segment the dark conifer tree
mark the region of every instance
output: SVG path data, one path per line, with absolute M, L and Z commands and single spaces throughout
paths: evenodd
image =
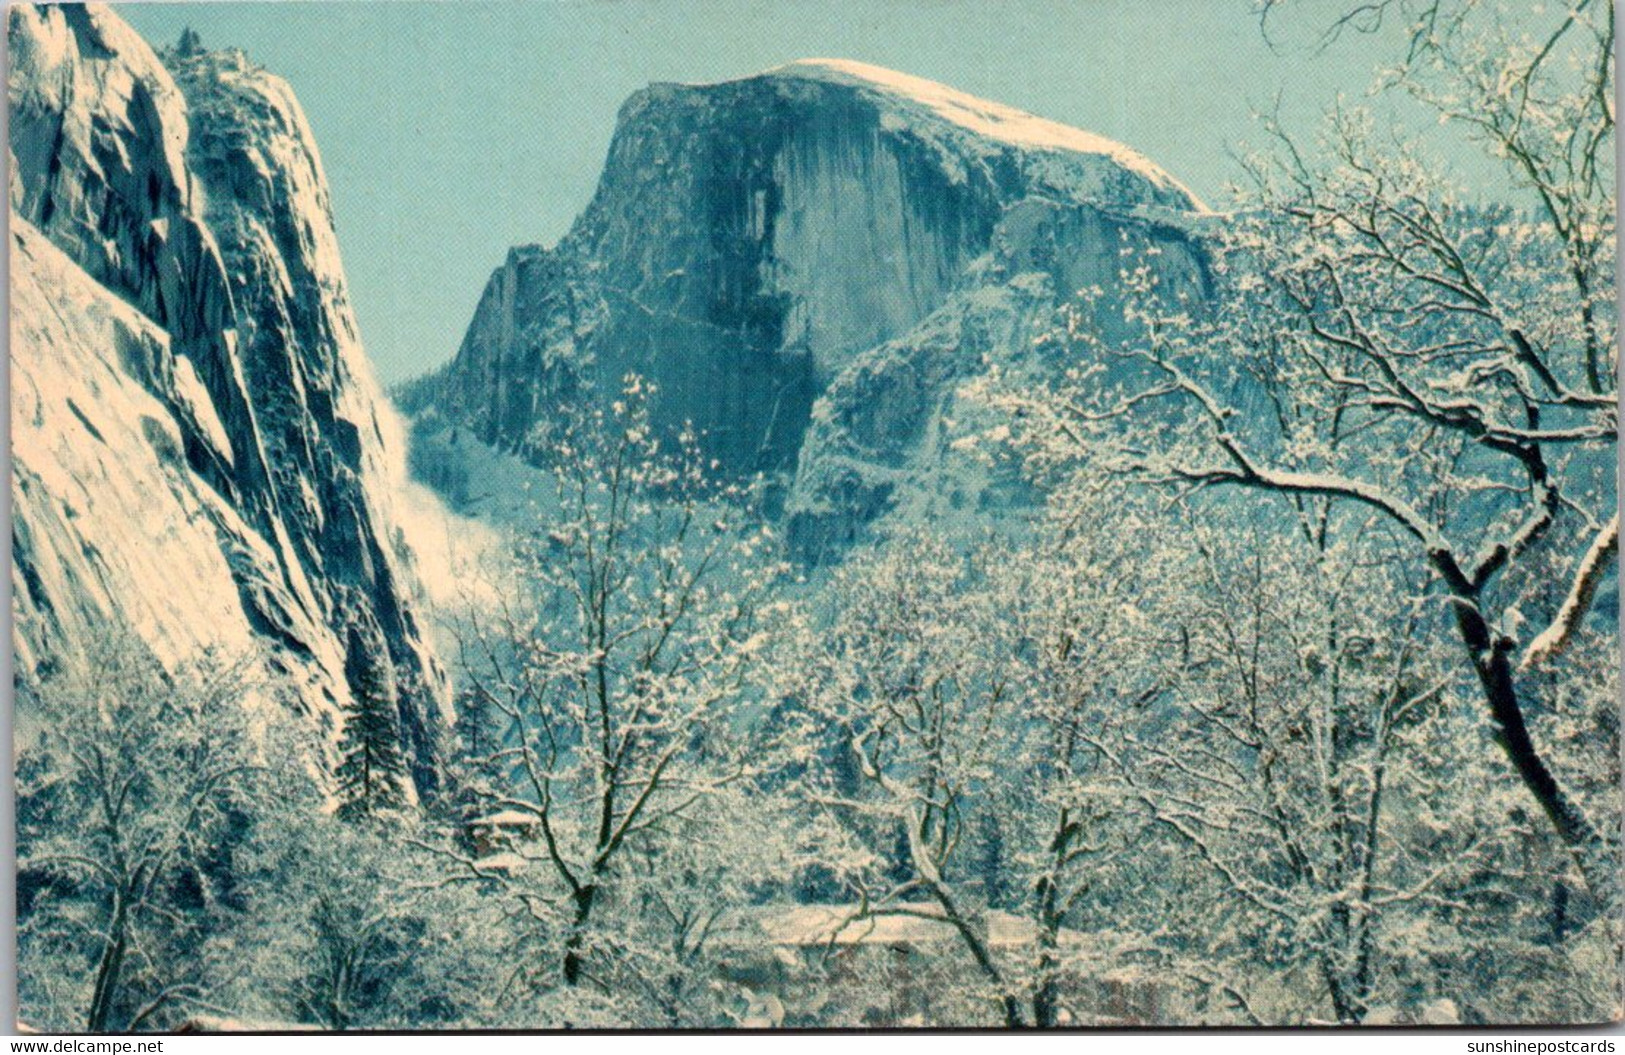
M 336 771 L 339 818 L 354 821 L 405 805 L 407 799 L 405 787 L 407 765 L 401 748 L 396 689 L 385 657 L 361 644 L 358 635 L 351 635 L 352 656 L 358 671 L 340 745 L 340 759 Z

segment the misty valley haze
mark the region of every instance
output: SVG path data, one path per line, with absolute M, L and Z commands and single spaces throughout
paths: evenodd
M 1445 131 L 1398 142 L 1378 110 L 1337 109 L 1314 144 L 1273 125 L 1234 202 L 1208 203 L 1134 148 L 895 70 L 818 57 L 711 84 L 653 83 L 624 101 L 592 201 L 556 245 L 515 245 L 490 275 L 460 346 L 388 394 L 377 383 L 350 300 L 322 159 L 294 88 L 240 51 L 192 32 L 155 49 L 107 6 L 19 6 L 9 10 L 13 554 L 21 1016 L 44 1030 L 456 1029 L 1594 1023 L 1619 1017 L 1615 212 L 1611 4 L 1546 14 L 1407 0 L 1388 5 L 1409 39 L 1383 90 Z M 1470 191 L 1449 184 L 1432 151 L 1465 128 L 1500 182 Z

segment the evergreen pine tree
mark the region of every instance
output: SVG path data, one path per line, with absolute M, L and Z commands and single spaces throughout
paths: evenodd
M 359 656 L 358 674 L 347 713 L 340 748 L 340 760 L 336 770 L 339 818 L 352 821 L 405 805 L 406 764 L 401 747 L 395 687 L 387 664 L 372 650 L 357 647 L 358 639 L 352 636 L 352 654 Z
M 188 26 L 183 29 L 175 49 L 180 56 L 187 57 L 194 56 L 202 53 L 204 49 L 202 43 L 200 34 L 192 27 Z
M 459 740 L 461 756 L 471 760 L 486 760 L 501 748 L 501 731 L 496 713 L 487 694 L 475 691 L 464 691 L 458 695 L 454 728 Z

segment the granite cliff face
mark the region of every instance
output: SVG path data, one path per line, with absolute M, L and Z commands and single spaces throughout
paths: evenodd
M 809 564 L 837 560 L 877 521 L 936 525 L 940 533 L 976 533 L 1031 509 L 1038 499 L 1017 465 L 984 439 L 1009 428 L 1001 412 L 967 391 L 994 371 L 1007 381 L 1046 378 L 1082 364 L 1066 361 L 1043 338 L 1055 328 L 1058 310 L 1081 290 L 1095 291 L 1092 326 L 1105 342 L 1127 338 L 1119 292 L 1126 247 L 1154 266 L 1162 291 L 1200 304 L 1209 290 L 1199 217 L 1120 212 L 1101 204 L 1029 198 L 1007 207 L 985 253 L 966 270 L 957 288 L 937 309 L 899 336 L 862 352 L 832 380 L 815 405 L 783 512 L 790 549 Z
M 318 152 L 288 85 L 233 52 L 158 55 L 105 7 L 13 7 L 9 13 L 12 204 L 13 537 L 17 675 L 22 683 L 80 661 L 109 632 L 128 631 L 165 663 L 181 662 L 201 648 L 260 656 L 275 684 L 293 684 L 296 703 L 330 737 L 367 651 L 386 657 L 398 683 L 402 732 L 420 793 L 438 780 L 434 743 L 445 692 L 420 620 L 412 555 L 393 507 L 405 457 L 362 351 L 348 300 Z
M 807 60 L 738 81 L 707 85 L 653 85 L 624 103 L 596 195 L 568 235 L 555 248 L 517 247 L 492 277 L 454 361 L 406 390 L 409 407 L 424 421 L 470 427 L 485 443 L 523 452 L 533 429 L 569 399 L 607 397 L 628 372 L 652 379 L 660 390 L 652 413 L 667 428 L 692 421 L 726 472 L 775 476 L 793 542 L 808 560 L 837 554 L 879 516 L 938 497 L 958 512 L 991 506 L 1021 490 L 973 466 L 946 467 L 955 439 L 954 392 L 991 360 L 1021 355 L 1063 299 L 1084 285 L 1102 285 L 1109 303 L 1125 238 L 1159 246 L 1167 280 L 1199 293 L 1204 284 L 1199 243 L 1190 231 L 1205 211 L 1189 192 L 1156 166 L 1119 144 L 902 74 L 842 60 Z

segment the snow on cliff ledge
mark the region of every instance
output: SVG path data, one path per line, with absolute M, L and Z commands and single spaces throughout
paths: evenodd
M 762 72 L 759 77 L 792 77 L 865 89 L 905 109 L 921 110 L 984 138 L 1026 150 L 1053 151 L 1106 157 L 1157 187 L 1188 197 L 1193 212 L 1210 211 L 1193 192 L 1149 159 L 1126 146 L 1096 134 L 965 93 L 938 82 L 853 60 L 810 57 Z

